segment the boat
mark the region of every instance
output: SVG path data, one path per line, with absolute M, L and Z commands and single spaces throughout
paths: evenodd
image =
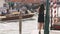
M 57 22 L 53 24 L 51 24 L 51 30 L 60 30 L 60 17 L 57 17 Z
M 26 11 L 29 13 L 23 14 L 21 15 L 23 16 L 20 16 L 20 12 L 16 11 L 17 12 L 13 12 L 9 14 L 4 15 L 0 15 L 0 20 L 4 21 L 5 20 L 12 20 L 19 19 L 19 17 L 22 17 L 22 19 L 29 18 L 33 17 L 35 13 L 31 13 L 30 11 Z

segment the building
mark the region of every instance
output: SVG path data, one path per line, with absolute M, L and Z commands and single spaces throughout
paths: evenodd
M 0 7 L 3 7 L 3 4 L 6 2 L 4 0 L 0 0 Z
M 12 1 L 13 2 L 17 2 L 28 3 L 40 3 L 42 1 L 46 1 L 44 0 L 4 0 L 7 2 Z

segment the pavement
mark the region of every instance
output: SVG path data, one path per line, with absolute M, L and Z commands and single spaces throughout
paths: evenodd
M 11 20 L 9 21 L 0 21 L 0 34 L 19 34 L 19 20 Z M 38 34 L 37 24 L 38 26 L 37 20 L 37 16 L 32 17 L 34 18 L 23 19 L 22 24 L 22 34 Z M 50 34 L 60 34 L 60 31 L 56 30 L 50 30 Z M 41 33 L 44 34 L 44 31 L 43 28 Z

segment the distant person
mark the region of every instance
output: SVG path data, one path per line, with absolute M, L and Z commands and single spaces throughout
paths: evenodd
M 1 12 L 2 15 L 6 15 L 7 12 L 6 9 L 2 9 Z
M 9 13 L 10 15 L 9 9 L 6 9 L 8 15 Z
M 39 10 L 38 19 L 38 24 L 39 34 L 41 34 L 41 30 L 44 24 L 44 12 L 45 8 L 43 2 L 40 6 Z

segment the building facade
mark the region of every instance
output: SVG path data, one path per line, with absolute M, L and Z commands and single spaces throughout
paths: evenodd
M 40 3 L 42 1 L 46 1 L 44 0 L 4 0 L 7 2 L 11 2 L 9 1 L 13 2 L 17 2 L 28 3 Z
M 6 2 L 4 0 L 0 0 L 0 7 L 3 7 L 3 4 Z

